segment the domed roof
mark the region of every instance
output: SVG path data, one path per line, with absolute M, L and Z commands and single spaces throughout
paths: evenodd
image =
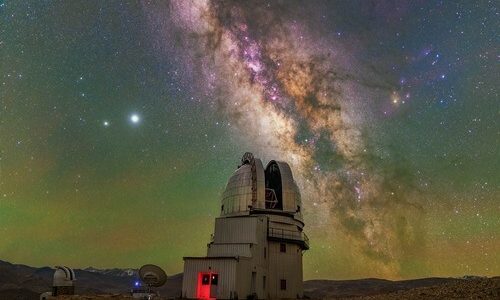
M 265 169 L 260 159 L 254 158 L 253 154 L 246 152 L 243 157 L 240 165 L 228 181 L 226 188 L 222 196 L 221 216 L 227 216 L 251 214 L 252 212 L 286 214 L 293 216 L 295 219 L 302 220 L 301 211 L 301 200 L 300 193 L 289 166 L 287 163 L 278 161 L 270 161 Z
M 73 282 L 75 279 L 75 274 L 73 270 L 72 269 L 65 266 L 55 266 L 56 269 L 54 273 L 53 280 L 53 286 L 73 286 Z

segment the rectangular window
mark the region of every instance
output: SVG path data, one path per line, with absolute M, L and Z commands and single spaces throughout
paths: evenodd
M 263 290 L 267 289 L 266 288 L 266 276 L 263 276 Z
M 280 245 L 280 252 L 285 253 L 286 253 L 286 244 L 282 243 Z
M 202 285 L 209 285 L 210 281 L 210 275 L 208 274 L 203 274 L 202 277 Z
M 218 283 L 218 274 L 212 274 L 211 277 L 211 285 L 217 285 Z
M 268 258 L 267 257 L 267 250 L 265 246 L 264 248 L 264 259 Z
M 280 281 L 280 289 L 282 290 L 286 290 L 286 280 L 282 279 Z

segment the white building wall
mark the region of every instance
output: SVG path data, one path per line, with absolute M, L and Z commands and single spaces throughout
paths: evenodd
M 240 243 L 257 244 L 257 225 L 258 217 L 222 217 L 220 218 L 216 218 L 214 236 L 213 244 L 218 244 L 231 243 L 235 244 Z
M 207 249 L 207 258 L 185 258 L 185 264 L 183 286 L 183 297 L 190 298 L 196 297 L 199 272 L 215 272 L 219 274 L 219 282 L 217 290 L 217 299 L 231 299 L 237 295 L 239 299 L 244 299 L 254 291 L 260 299 L 294 299 L 303 295 L 302 247 L 296 243 L 303 243 L 304 236 L 302 232 L 303 224 L 300 209 L 301 204 L 300 193 L 287 163 L 270 161 L 279 165 L 282 183 L 283 210 L 265 209 L 265 173 L 261 160 L 255 159 L 255 164 L 249 163 L 251 155 L 245 154 L 241 165 L 229 180 L 222 197 L 221 217 L 216 218 L 214 236 Z M 286 280 L 286 290 L 280 290 L 280 279 Z M 286 253 L 280 252 L 280 243 L 286 243 Z M 254 290 L 252 290 L 252 273 L 255 274 Z M 264 287 L 264 275 L 266 282 Z M 303 244 L 304 248 L 309 247 Z
M 305 225 L 299 220 L 293 219 L 292 218 L 288 216 L 276 215 L 269 215 L 269 220 L 276 223 L 290 224 L 301 228 Z
M 252 256 L 251 245 L 253 244 L 209 244 L 208 249 L 207 256 L 210 257 L 233 256 L 250 257 Z
M 269 253 L 269 267 L 268 271 L 269 275 L 269 299 L 294 299 L 298 296 L 302 298 L 303 294 L 302 251 L 299 245 L 289 243 L 284 243 L 286 246 L 286 253 L 280 252 L 280 242 L 268 241 Z M 286 280 L 286 290 L 281 290 L 281 279 Z
M 236 291 L 236 279 L 237 277 L 236 268 L 238 261 L 236 258 L 212 258 L 214 259 L 206 258 L 184 258 L 184 269 L 182 289 L 182 298 L 195 299 L 197 296 L 198 272 L 213 272 L 218 274 L 217 299 L 231 299 Z
M 272 222 L 272 220 L 269 225 L 270 228 L 281 229 L 282 229 L 285 231 L 299 232 L 298 228 L 294 225 L 289 223 L 276 222 Z
M 237 266 L 237 273 L 236 286 L 238 294 L 239 299 L 246 299 L 247 297 L 251 292 L 250 293 L 251 285 L 251 278 L 252 268 L 253 264 L 252 261 L 241 261 Z
M 257 243 L 252 245 L 252 253 L 251 268 L 246 275 L 251 281 L 252 272 L 256 272 L 255 288 L 255 292 L 259 299 L 265 299 L 267 296 L 267 282 L 266 283 L 266 289 L 264 289 L 263 282 L 263 276 L 265 276 L 267 281 L 268 276 L 268 249 L 267 234 L 268 220 L 267 216 L 258 216 L 257 227 Z
M 267 276 L 267 269 L 260 266 L 256 264 L 256 260 L 254 257 L 250 260 L 244 261 L 240 261 L 237 265 L 237 275 L 238 277 L 236 281 L 237 290 L 240 297 L 240 299 L 244 299 L 253 293 L 257 294 L 258 299 L 265 299 L 266 295 L 265 291 L 263 289 L 263 282 L 262 284 L 263 276 Z M 254 289 L 252 291 L 252 273 L 255 273 Z

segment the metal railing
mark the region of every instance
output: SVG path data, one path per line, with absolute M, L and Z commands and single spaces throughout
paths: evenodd
M 309 249 L 309 239 L 305 233 L 284 229 L 278 228 L 274 228 L 270 227 L 268 231 L 268 237 L 277 238 L 286 240 L 290 240 L 299 242 L 304 245 L 305 249 Z

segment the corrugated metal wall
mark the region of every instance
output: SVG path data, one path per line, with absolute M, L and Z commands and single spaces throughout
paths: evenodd
M 286 298 L 290 299 L 304 296 L 303 295 L 303 285 L 302 262 L 302 251 L 298 245 L 289 243 L 286 243 L 286 253 L 280 252 L 280 242 L 268 241 L 269 253 L 269 267 L 268 272 L 269 276 L 268 285 L 269 283 L 268 293 L 270 299 L 279 299 Z M 286 290 L 281 290 L 280 285 L 280 280 L 282 279 L 286 280 Z
M 196 259 L 185 258 L 184 263 L 184 269 L 182 289 L 182 296 L 185 298 L 196 299 L 198 279 L 198 272 L 213 272 L 218 274 L 217 299 L 232 299 L 234 294 L 236 291 L 236 268 L 237 260 L 228 258 L 220 259 L 202 258 L 204 259 L 194 258 Z
M 257 217 L 236 217 L 232 218 L 217 218 L 215 224 L 214 243 L 250 243 L 254 244 L 257 243 Z
M 240 299 L 246 298 L 252 291 L 252 273 L 255 273 L 255 291 L 260 299 L 271 299 L 294 298 L 303 296 L 302 250 L 299 245 L 292 243 L 286 243 L 287 253 L 280 252 L 280 241 L 268 241 L 268 225 L 275 230 L 284 230 L 296 233 L 300 236 L 303 224 L 289 217 L 276 215 L 253 215 L 237 217 L 221 217 L 216 219 L 215 225 L 214 238 L 208 249 L 208 258 L 186 258 L 184 264 L 183 297 L 193 299 L 197 297 L 198 272 L 215 272 L 219 274 L 219 283 L 217 287 L 217 299 L 227 299 L 234 298 L 236 293 Z M 286 290 L 280 290 L 280 279 L 286 279 Z M 238 260 L 233 256 L 239 256 Z M 264 277 L 266 282 L 264 288 Z
M 209 257 L 232 256 L 252 257 L 251 250 L 251 244 L 209 244 L 207 256 Z
M 287 224 L 292 224 L 298 227 L 303 228 L 304 224 L 302 222 L 295 219 L 291 219 L 289 216 L 275 215 L 268 215 L 269 219 L 274 222 L 277 222 Z

